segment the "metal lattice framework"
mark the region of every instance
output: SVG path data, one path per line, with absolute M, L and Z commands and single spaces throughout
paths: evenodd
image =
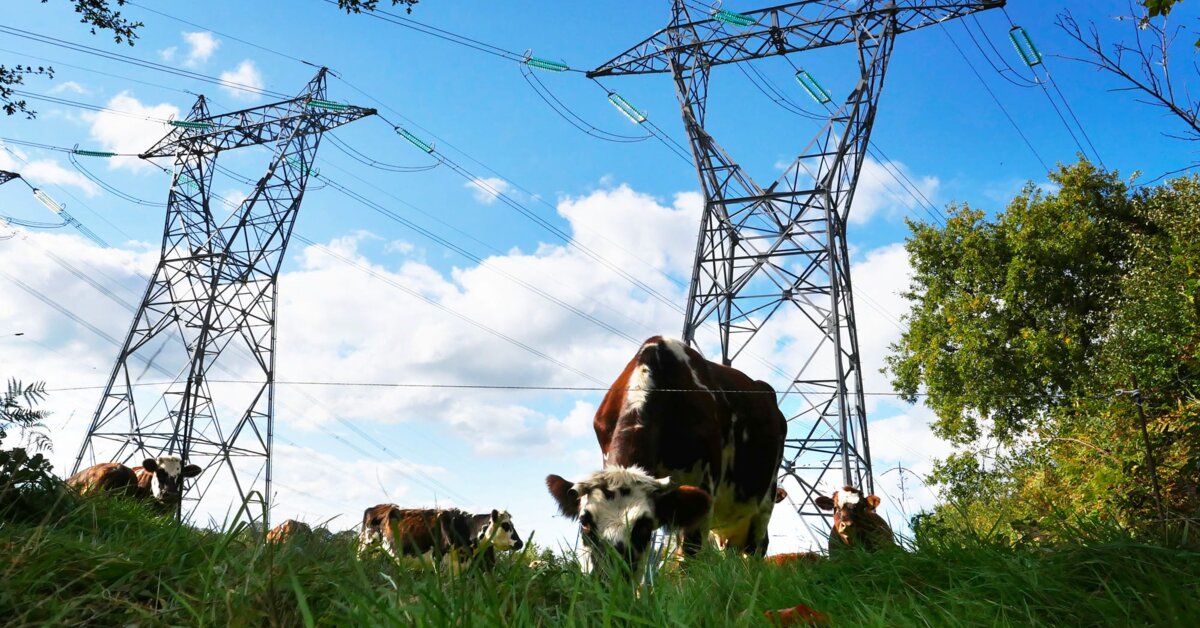
M 376 112 L 326 100 L 325 69 L 321 70 L 297 98 L 210 117 L 204 96 L 199 97 L 185 120 L 140 157 L 174 157 L 175 167 L 169 195 L 160 261 L 149 283 L 73 468 L 100 461 L 139 462 L 143 458 L 173 453 L 205 470 L 185 487 L 185 500 L 194 509 L 213 486 L 234 489 L 235 508 L 245 502 L 249 517 L 265 516 L 270 498 L 278 276 L 322 133 Z M 247 198 L 226 217 L 224 208 L 214 211 L 212 185 L 219 152 L 257 145 L 269 146 L 273 154 L 265 173 Z M 140 381 L 151 368 L 167 379 L 161 384 Z
M 715 319 L 719 329 L 722 362 L 732 364 L 769 321 L 797 311 L 808 332 L 795 334 L 803 365 L 780 398 L 791 425 L 781 476 L 796 481 L 803 490 L 798 512 L 816 539 L 824 539 L 830 522 L 813 502 L 823 479 L 874 490 L 845 226 L 866 151 L 895 35 L 1005 4 L 1003 0 L 947 1 L 807 0 L 744 13 L 721 12 L 693 20 L 686 0 L 673 0 L 671 25 L 591 72 L 590 77 L 671 72 L 705 200 L 683 331 L 684 340 L 694 345 L 698 328 Z M 782 175 L 768 185 L 759 185 L 704 128 L 710 70 L 716 66 L 840 45 L 855 44 L 860 75 L 852 91 Z
M 21 176 L 20 174 L 7 171 L 0 170 L 0 185 L 4 184 L 13 179 L 20 178 Z

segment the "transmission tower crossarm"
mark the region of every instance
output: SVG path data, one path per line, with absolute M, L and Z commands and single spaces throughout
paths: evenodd
M 312 99 L 308 94 L 295 98 L 224 114 L 187 121 L 185 127 L 178 127 L 142 154 L 141 158 L 173 157 L 184 148 L 192 148 L 198 144 L 204 146 L 205 152 L 216 153 L 232 149 L 276 141 L 282 132 L 292 127 L 297 116 L 307 117 L 316 122 L 315 126 L 323 132 L 364 117 L 377 114 L 376 109 Z
M 707 67 L 855 42 L 857 35 L 856 22 L 894 16 L 895 35 L 985 10 L 1004 6 L 1007 0 L 901 0 L 895 1 L 805 0 L 744 13 L 729 14 L 749 23 L 743 27 L 716 16 L 663 29 L 606 63 L 587 73 L 589 77 L 670 72 L 672 57 L 687 59 L 701 58 Z M 682 39 L 674 31 L 684 32 Z

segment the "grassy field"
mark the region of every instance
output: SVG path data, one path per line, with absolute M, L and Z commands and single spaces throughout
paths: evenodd
M 560 559 L 532 569 L 530 552 L 505 557 L 491 574 L 474 568 L 458 575 L 389 562 L 383 555 L 358 562 L 349 539 L 303 540 L 276 547 L 259 543 L 245 531 L 198 530 L 151 517 L 139 505 L 97 498 L 72 507 L 49 523 L 0 523 L 0 623 L 6 626 L 49 625 L 326 625 L 349 626 L 409 625 L 460 626 L 537 625 L 766 626 L 763 611 L 804 603 L 829 615 L 834 626 L 972 625 L 1200 625 L 1200 553 L 1156 548 L 1127 542 L 1098 542 L 1051 550 L 975 547 L 847 556 L 825 562 L 780 567 L 714 553 L 700 557 L 681 572 L 660 574 L 652 588 L 636 593 L 630 584 L 582 576 L 572 563 Z

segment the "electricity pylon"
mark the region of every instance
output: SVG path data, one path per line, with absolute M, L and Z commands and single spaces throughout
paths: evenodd
M 1006 4 L 1003 0 L 861 0 L 807 0 L 744 13 L 720 10 L 693 20 L 686 0 L 673 0 L 671 24 L 588 74 L 592 77 L 671 72 L 705 200 L 683 331 L 684 340 L 695 345 L 697 329 L 714 318 L 718 324 L 722 362 L 732 364 L 768 322 L 790 307 L 799 312 L 809 334 L 796 334 L 804 364 L 780 397 L 789 417 L 791 432 L 780 475 L 794 479 L 803 489 L 798 512 L 816 540 L 829 531 L 828 517 L 813 504 L 820 483 L 836 470 L 840 476 L 828 480 L 873 491 L 867 423 L 845 227 L 865 155 L 885 73 L 897 34 Z M 843 104 L 832 110 L 823 126 L 780 177 L 764 187 L 757 183 L 704 128 L 710 70 L 716 66 L 839 45 L 854 44 L 858 54 L 859 79 Z M 800 70 L 796 77 L 822 101 L 830 100 L 822 88 Z
M 278 276 L 322 133 L 376 112 L 326 100 L 326 70 L 322 68 L 297 98 L 210 117 L 204 96 L 199 97 L 185 120 L 171 122 L 174 129 L 140 157 L 175 157 L 175 166 L 168 201 L 161 256 L 121 350 L 73 468 L 100 461 L 139 462 L 143 458 L 172 453 L 205 470 L 186 485 L 185 499 L 194 509 L 213 486 L 232 487 L 237 508 L 245 502 L 249 518 L 267 512 L 270 498 Z M 219 153 L 258 144 L 271 147 L 272 160 L 250 195 L 225 218 L 223 209 L 213 207 L 212 181 Z M 166 382 L 141 382 L 151 368 L 166 377 Z

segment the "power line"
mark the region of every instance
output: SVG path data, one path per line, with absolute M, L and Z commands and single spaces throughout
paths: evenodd
M 997 106 L 1046 172 L 1051 170 L 1012 116 L 970 60 L 954 38 L 946 25 L 942 23 L 942 31 L 963 59 Z
M 218 78 L 192 71 L 180 69 L 122 54 L 114 53 L 21 29 L 0 25 L 1 33 L 106 59 L 116 61 L 181 77 L 205 82 L 232 89 L 275 98 L 288 99 L 289 95 L 271 91 L 258 87 Z

